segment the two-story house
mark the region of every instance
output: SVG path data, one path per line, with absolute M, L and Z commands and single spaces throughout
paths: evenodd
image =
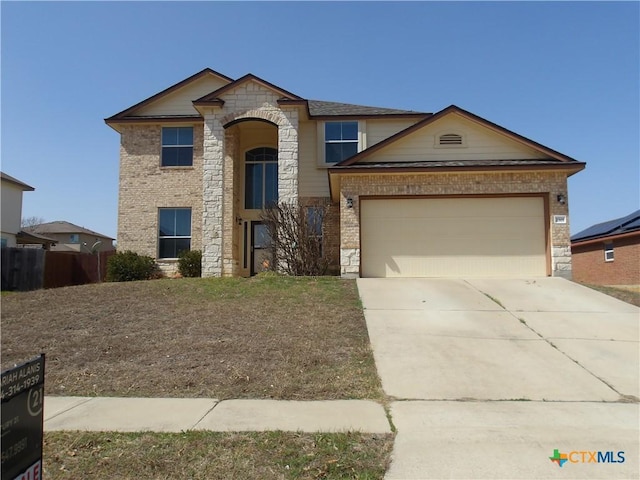
M 571 276 L 567 177 L 583 169 L 585 164 L 453 105 L 433 114 L 305 99 L 251 74 L 235 80 L 208 68 L 105 120 L 107 124 L 121 134 L 118 227 L 118 248 L 155 257 L 164 270 L 173 270 L 181 249 L 203 250 L 203 276 L 250 276 L 260 269 L 257 252 L 264 247 L 265 227 L 260 221 L 260 211 L 273 201 L 298 203 L 308 208 L 329 205 L 322 229 L 323 251 L 339 274 L 350 277 L 433 276 Z
M 17 243 L 17 237 L 21 230 L 21 222 L 23 198 L 23 192 L 28 191 L 35 191 L 33 187 L 3 172 L 0 172 L 1 198 L 1 231 L 0 242 L 2 247 L 15 247 Z
M 51 247 L 52 251 L 74 252 L 85 253 L 94 253 L 98 251 L 110 251 L 115 250 L 113 243 L 114 239 L 108 236 L 66 221 L 54 221 L 31 226 L 24 229 L 25 232 L 32 235 L 43 235 L 55 241 L 55 245 Z

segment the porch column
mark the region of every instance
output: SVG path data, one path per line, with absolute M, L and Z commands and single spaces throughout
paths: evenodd
M 223 171 L 225 140 L 224 129 L 216 113 L 207 113 L 204 117 L 203 192 L 202 233 L 203 238 L 202 277 L 222 276 L 222 259 Z
M 298 163 L 299 159 L 298 140 L 298 110 L 294 107 L 286 107 L 281 109 L 284 117 L 278 123 L 278 198 L 280 202 L 293 203 L 298 202 Z
M 359 212 L 360 207 L 358 191 L 349 184 L 349 177 L 345 177 L 342 181 L 339 210 L 340 208 L 340 269 L 341 277 L 346 278 L 358 278 L 360 274 L 360 254 L 361 250 L 360 237 Z M 347 199 L 352 199 L 349 204 Z
M 234 192 L 235 188 L 234 183 L 234 163 L 237 152 L 239 141 L 237 131 L 233 128 L 225 129 L 225 144 L 224 157 L 223 176 L 222 241 L 222 276 L 232 276 L 236 273 L 237 265 L 237 259 L 234 259 L 234 233 L 236 228 L 235 217 L 237 213 L 234 207 Z

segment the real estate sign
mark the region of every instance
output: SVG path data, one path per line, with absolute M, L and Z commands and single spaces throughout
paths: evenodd
M 44 401 L 44 374 L 45 356 L 43 354 L 31 360 L 1 373 L 1 479 L 40 480 L 42 476 L 43 411 Z

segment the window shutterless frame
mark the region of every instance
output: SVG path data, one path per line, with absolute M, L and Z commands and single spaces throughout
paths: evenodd
M 271 147 L 259 147 L 250 150 L 245 153 L 245 180 L 244 184 L 245 194 L 244 206 L 245 210 L 252 210 L 265 208 L 278 201 L 278 155 L 276 149 Z
M 177 259 L 182 251 L 189 251 L 191 247 L 191 208 L 160 208 L 158 211 L 158 259 Z
M 605 262 L 613 262 L 614 260 L 614 246 L 612 242 L 608 242 L 610 243 L 605 243 L 604 248 L 604 252 Z
M 161 132 L 162 151 L 161 154 L 161 167 L 191 167 L 193 164 L 193 126 L 185 126 L 183 127 L 162 127 Z
M 354 155 L 358 152 L 358 121 L 345 121 L 343 122 L 325 122 L 325 154 L 324 161 L 328 164 L 334 164 L 339 162 Z
M 317 132 L 318 140 L 318 166 L 323 167 L 331 166 L 352 156 L 363 150 L 366 146 L 366 122 L 362 120 L 349 120 L 347 121 L 332 121 L 318 122 Z
M 316 206 L 306 207 L 306 216 L 307 234 L 318 242 L 320 256 L 323 256 L 323 235 L 324 213 L 322 207 Z

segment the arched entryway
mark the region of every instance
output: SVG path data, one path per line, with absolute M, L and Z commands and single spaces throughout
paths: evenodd
M 269 240 L 265 227 L 260 220 L 260 212 L 271 203 L 278 201 L 278 126 L 266 120 L 249 118 L 237 120 L 225 126 L 227 154 L 233 156 L 233 216 L 234 220 L 232 249 L 233 261 L 237 275 L 250 276 L 269 268 L 271 262 L 269 254 Z

